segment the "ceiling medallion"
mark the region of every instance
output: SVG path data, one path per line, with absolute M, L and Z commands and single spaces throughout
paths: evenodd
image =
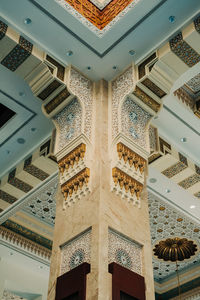
M 180 238 L 177 237 L 173 238 L 169 238 L 165 240 L 160 241 L 155 247 L 153 250 L 154 251 L 154 255 L 158 257 L 159 259 L 163 259 L 165 261 L 172 261 L 170 262 L 182 261 L 185 259 L 189 259 L 190 257 L 194 255 L 197 250 L 197 245 L 192 242 L 194 241 L 190 241 L 185 238 Z

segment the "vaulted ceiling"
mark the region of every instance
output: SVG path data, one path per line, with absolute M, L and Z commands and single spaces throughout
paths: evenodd
M 96 81 L 102 78 L 109 80 L 114 78 L 133 62 L 137 65 L 172 38 L 187 27 L 198 16 L 200 9 L 200 1 L 192 0 L 175 1 L 171 0 L 131 0 L 127 1 L 79 0 L 51 0 L 47 1 L 37 0 L 21 0 L 14 6 L 12 0 L 1 0 L 0 7 L 1 16 L 0 20 L 22 36 L 65 66 L 72 64 L 90 78 Z M 50 141 L 53 128 L 52 122 L 44 116 L 41 110 L 42 101 L 35 97 L 29 87 L 21 77 L 7 68 L 2 64 L 4 56 L 10 51 L 5 44 L 3 49 L 0 42 L 0 56 L 1 60 L 0 69 L 0 93 L 1 113 L 6 109 L 6 118 L 0 129 L 0 175 L 1 179 L 0 194 L 0 209 L 1 236 L 5 243 L 5 236 L 9 236 L 5 245 L 14 244 L 10 231 L 41 246 L 46 256 L 52 244 L 55 213 L 55 197 L 58 169 L 50 148 Z M 169 96 L 165 96 L 162 110 L 152 123 L 157 128 L 160 140 L 157 151 L 153 153 L 149 161 L 149 178 L 147 183 L 149 194 L 150 217 L 152 244 L 164 237 L 175 234 L 193 238 L 200 247 L 199 235 L 200 225 L 200 163 L 199 159 L 200 147 L 200 126 L 198 109 L 194 115 L 194 105 L 196 108 L 200 94 L 200 62 L 188 69 L 175 83 Z M 165 291 L 164 280 L 170 279 L 174 272 L 174 264 L 167 266 L 154 259 L 153 263 L 155 278 L 158 282 L 156 287 L 157 291 Z M 199 255 L 190 261 L 181 265 L 182 270 L 186 273 L 192 268 L 199 268 Z M 39 255 L 35 259 L 44 259 Z

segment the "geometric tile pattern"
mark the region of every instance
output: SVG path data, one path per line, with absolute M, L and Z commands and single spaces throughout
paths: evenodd
M 15 169 L 9 173 L 8 182 L 10 184 L 26 193 L 30 191 L 33 187 L 19 179 L 15 177 L 16 169 Z
M 113 229 L 109 228 L 108 233 L 109 240 L 108 251 L 108 263 L 111 264 L 109 263 L 115 262 L 132 271 L 141 275 L 142 275 L 142 246 L 135 242 L 135 241 Z
M 184 164 L 185 163 L 179 162 L 166 169 L 161 173 L 163 174 L 169 178 L 173 177 L 174 176 L 182 171 L 188 167 Z
M 185 189 L 187 189 L 193 185 L 200 181 L 200 175 L 196 174 L 194 174 L 192 175 L 180 182 L 178 184 Z
M 0 40 L 5 36 L 7 29 L 8 26 L 4 23 L 1 21 L 0 22 Z
M 150 220 L 151 238 L 152 242 L 152 247 L 160 241 L 160 240 L 168 238 L 177 237 L 186 238 L 190 240 L 194 240 L 197 245 L 198 250 L 200 246 L 200 225 L 170 205 L 149 192 L 148 195 L 149 208 Z M 167 277 L 175 272 L 176 267 L 175 263 L 165 262 L 154 257 L 153 256 L 153 261 L 154 277 L 158 280 Z M 185 267 L 195 265 L 200 258 L 200 253 L 198 253 L 190 259 L 186 259 L 182 262 L 178 262 L 179 270 L 181 270 Z
M 42 181 L 46 179 L 49 175 L 50 174 L 48 174 L 42 170 L 31 164 L 32 160 L 32 156 L 29 157 L 29 158 L 25 160 L 24 165 L 24 170 L 33 176 L 37 178 Z
M 21 36 L 20 36 L 19 40 L 19 44 L 16 45 L 11 51 L 1 62 L 1 64 L 8 68 L 9 70 L 14 71 L 31 55 L 32 50 L 33 46 L 31 43 Z
M 170 40 L 170 47 L 173 52 L 187 65 L 190 67 L 194 66 L 194 65 L 200 61 L 200 55 L 188 44 L 183 40 L 182 33 L 180 33 Z
M 92 231 L 91 227 L 86 230 L 70 240 L 60 247 L 61 249 L 61 260 L 60 275 L 61 275 L 76 267 L 82 263 L 85 262 L 90 263 L 91 255 L 91 237 Z
M 2 190 L 0 190 L 0 199 L 1 199 L 11 204 L 18 200 L 17 198 L 7 193 Z
M 38 218 L 51 225 L 54 225 L 55 222 L 56 206 L 55 194 L 57 190 L 58 180 L 57 176 L 56 175 L 55 179 L 50 182 L 51 183 L 46 186 L 44 186 L 40 189 L 40 193 L 38 194 L 34 197 L 33 196 L 29 202 L 28 200 L 28 204 L 23 207 L 23 210 L 32 215 Z

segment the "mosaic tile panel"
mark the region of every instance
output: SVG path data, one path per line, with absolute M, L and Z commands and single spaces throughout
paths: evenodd
M 132 90 L 134 86 L 133 70 L 131 66 L 130 68 L 125 71 L 125 72 L 112 82 L 112 138 L 114 138 L 119 132 L 119 126 L 118 113 L 119 105 Z
M 182 33 L 180 33 L 170 40 L 170 47 L 173 53 L 177 55 L 184 63 L 190 67 L 194 66 L 194 65 L 200 61 L 200 55 L 188 44 L 183 40 Z
M 0 199 L 1 199 L 11 204 L 18 200 L 17 198 L 7 193 L 2 190 L 0 190 Z
M 199 250 L 200 244 L 200 225 L 181 212 L 170 205 L 153 194 L 149 193 L 148 194 L 149 209 L 150 219 L 150 228 L 151 232 L 152 248 L 161 240 L 165 239 L 169 237 L 176 237 L 187 238 L 195 241 Z M 175 263 L 165 262 L 154 257 L 153 258 L 153 265 L 154 275 L 155 279 L 160 280 L 166 278 L 170 275 L 174 274 L 176 267 Z M 189 260 L 186 260 L 182 262 L 178 262 L 179 266 L 179 271 L 185 268 L 196 264 L 200 259 L 200 253 L 198 253 Z
M 144 148 L 148 151 L 149 149 L 149 137 L 147 125 L 150 119 L 151 119 L 151 115 L 144 110 L 131 99 L 133 98 L 127 97 L 122 106 L 121 117 L 121 124 L 122 132 L 135 142 L 135 143 Z M 133 117 L 133 113 L 134 115 L 134 120 Z
M 10 220 L 6 220 L 1 226 L 2 226 L 16 233 L 21 235 L 26 238 L 34 242 L 39 244 L 40 245 L 45 247 L 46 248 L 51 250 L 52 248 L 52 241 L 49 240 L 30 230 L 25 227 L 18 224 Z
M 80 104 L 78 100 L 75 98 L 59 113 L 54 117 L 54 121 L 57 123 L 59 130 L 58 140 L 59 139 L 57 146 L 57 151 L 61 150 L 65 145 L 76 137 L 81 133 L 82 117 L 82 109 Z
M 91 255 L 91 237 L 92 231 L 90 227 L 89 229 L 88 229 L 64 244 L 61 248 L 61 262 L 60 275 L 61 275 L 69 271 L 84 262 L 90 263 Z
M 200 32 L 200 16 L 194 20 L 194 24 L 196 29 L 199 34 Z
M 109 235 L 108 256 L 108 262 L 109 264 L 113 262 L 117 263 L 130 270 L 141 275 L 142 275 L 142 246 L 126 236 L 110 228 L 109 227 L 108 235 Z
M 48 174 L 42 170 L 31 164 L 32 160 L 32 156 L 30 157 L 29 158 L 25 160 L 24 165 L 24 170 L 33 176 L 37 178 L 42 181 L 46 179 L 49 175 L 50 174 Z
M 92 135 L 92 130 L 93 110 L 93 91 L 92 82 L 77 71 L 72 68 L 71 70 L 70 77 L 70 84 L 69 82 L 70 91 L 76 96 L 77 96 L 84 106 L 84 113 L 85 111 L 84 118 L 84 132 L 86 136 L 90 139 Z M 80 134 L 80 127 L 79 129 L 78 128 Z
M 7 68 L 12 71 L 15 71 L 31 54 L 33 46 L 31 43 L 21 36 L 20 35 L 19 43 L 11 51 L 1 62 L 1 64 L 5 66 Z
M 171 178 L 182 171 L 187 168 L 187 165 L 183 164 L 185 163 L 179 162 L 175 164 L 168 168 L 163 171 L 162 170 L 162 175 L 163 173 L 166 177 Z
M 12 185 L 17 188 L 26 193 L 30 191 L 30 190 L 34 187 L 30 185 L 19 179 L 15 177 L 16 169 L 13 170 L 13 171 L 9 173 L 8 179 L 8 183 Z
M 70 96 L 70 94 L 68 90 L 66 89 L 68 88 L 64 88 L 59 94 L 54 97 L 51 101 L 47 103 L 44 107 L 47 113 L 48 114 L 49 114 L 59 105 L 68 97 Z
M 42 92 L 39 93 L 41 94 L 37 95 L 37 97 L 44 101 L 47 97 L 51 95 L 57 88 L 61 86 L 61 83 L 56 80 L 52 81 Z
M 135 5 L 141 0 L 112 0 L 105 8 L 101 10 L 89 1 L 87 0 L 55 0 L 55 1 L 91 30 L 98 36 L 101 37 L 115 24 L 129 11 L 135 7 Z
M 189 88 L 192 92 L 196 94 L 197 93 L 200 91 L 200 73 L 199 73 L 186 83 L 186 86 L 189 87 Z
M 56 209 L 56 203 L 55 194 L 57 190 L 58 182 L 57 176 L 52 182 L 51 180 L 51 184 L 41 189 L 39 194 L 33 198 L 28 203 L 28 204 L 23 207 L 23 210 L 34 216 L 35 216 L 40 219 L 51 225 L 54 225 L 55 221 Z
M 136 87 L 133 93 L 137 98 L 138 98 L 145 104 L 153 110 L 153 111 L 158 112 L 160 108 L 160 104 L 154 100 L 154 99 L 149 96 L 137 86 Z
M 178 184 L 185 189 L 188 189 L 189 188 L 200 181 L 200 175 L 196 174 L 194 174 L 192 175 L 180 182 Z
M 187 166 L 188 166 L 187 158 L 183 155 L 181 153 L 177 153 L 179 154 L 179 158 L 180 162 L 181 162 Z
M 147 78 L 141 82 L 144 85 L 150 90 L 157 96 L 160 98 L 164 97 L 167 94 L 155 84 L 149 79 Z
M 1 21 L 0 22 L 0 40 L 5 36 L 8 26 L 4 23 Z

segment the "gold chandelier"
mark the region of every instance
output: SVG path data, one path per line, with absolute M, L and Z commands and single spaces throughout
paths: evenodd
M 184 259 L 188 259 L 192 256 L 194 255 L 197 250 L 197 245 L 192 241 L 185 238 L 180 238 L 176 237 L 174 238 L 169 238 L 165 240 L 160 241 L 157 245 L 156 243 L 154 250 L 153 248 L 154 255 L 163 260 L 166 261 L 176 262 L 176 268 L 178 283 L 179 294 L 179 298 L 181 299 L 180 286 L 180 282 L 179 278 L 177 261 L 183 261 Z

